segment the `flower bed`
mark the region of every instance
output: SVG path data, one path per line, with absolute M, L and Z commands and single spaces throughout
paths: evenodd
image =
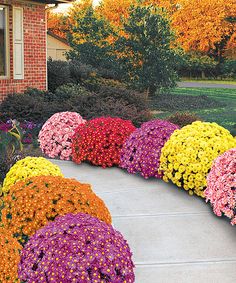
M 75 214 L 81 212 L 90 214 L 110 224 L 111 222 L 111 216 L 103 201 L 93 192 L 89 184 L 83 184 L 73 179 L 68 179 L 58 176 L 36 176 L 16 183 L 11 189 L 8 195 L 3 198 L 4 207 L 2 211 L 2 221 L 4 225 L 12 234 L 17 235 L 18 239 L 23 242 L 49 221 L 53 221 L 58 215 L 64 215 L 68 213 L 72 213 Z
M 64 283 L 73 282 L 79 282 L 83 283 L 98 282 L 130 283 L 134 282 L 133 264 L 129 247 L 123 236 L 109 225 L 89 215 L 81 213 L 76 215 L 68 214 L 64 216 L 57 217 L 55 221 L 48 224 L 31 237 L 29 241 L 21 252 L 21 261 L 19 267 L 19 276 L 22 281 L 31 282 L 60 282 Z
M 198 121 L 184 127 L 180 130 L 175 131 L 170 138 L 165 144 L 162 150 L 160 161 L 161 161 L 160 168 L 163 171 L 164 175 L 163 179 L 166 181 L 170 180 L 178 186 L 183 188 L 191 194 L 195 193 L 199 196 L 204 197 L 204 191 L 207 185 L 206 178 L 211 168 L 213 160 L 218 156 L 231 148 L 236 146 L 235 140 L 229 131 L 220 126 L 215 123 L 210 123 Z
M 125 143 L 121 151 L 121 159 L 120 166 L 126 169 L 130 173 L 141 173 L 142 176 L 146 178 L 152 177 L 161 178 L 163 174 L 162 172 L 158 172 L 160 160 L 161 150 L 165 143 L 169 138 L 174 131 L 174 130 L 179 129 L 179 127 L 167 121 L 159 120 L 153 120 L 142 124 L 141 128 L 136 129 L 130 136 Z
M 94 165 L 98 165 L 104 167 L 110 167 L 114 165 L 119 165 L 120 161 L 120 152 L 123 145 L 126 140 L 129 136 L 135 129 L 135 128 L 131 121 L 127 120 L 123 120 L 119 118 L 103 117 L 100 118 L 92 119 L 85 124 L 78 127 L 73 138 L 72 145 L 72 157 L 73 161 L 79 164 L 83 161 L 87 160 Z
M 10 130 L 16 123 L 17 127 L 21 130 L 22 136 L 22 143 L 25 144 L 32 144 L 37 137 L 38 133 L 40 130 L 42 126 L 42 124 L 40 123 L 35 123 L 30 121 L 18 122 L 15 120 L 9 119 L 5 122 L 0 122 L 0 131 L 4 131 L 6 132 Z
M 39 134 L 40 147 L 44 153 L 48 156 L 52 158 L 58 157 L 63 160 L 69 160 L 71 156 L 72 151 L 71 146 L 71 141 L 73 134 L 74 136 L 74 131 L 80 124 L 84 124 L 85 122 L 79 114 L 75 112 L 61 112 L 55 114 L 49 118 L 43 126 Z
M 55 165 L 46 159 L 42 157 L 27 157 L 25 158 L 20 160 L 15 163 L 11 168 L 7 174 L 5 179 L 4 179 L 2 191 L 5 193 L 9 192 L 11 186 L 15 184 L 18 181 L 25 179 L 29 177 L 43 175 L 47 176 L 51 175 L 58 176 L 63 176 L 60 169 L 57 165 Z
M 227 151 L 216 159 L 214 162 L 210 172 L 207 178 L 207 187 L 205 193 L 206 201 L 210 201 L 213 208 L 214 213 L 218 216 L 225 215 L 231 219 L 231 224 L 234 225 L 236 224 L 236 147 Z

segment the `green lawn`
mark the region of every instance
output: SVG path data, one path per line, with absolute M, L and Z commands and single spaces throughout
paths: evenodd
M 191 109 L 191 105 L 189 106 L 183 104 L 181 111 L 178 104 L 178 108 L 174 109 L 170 109 L 166 108 L 158 107 L 158 101 L 162 98 L 160 97 L 151 102 L 152 106 L 153 104 L 152 110 L 160 111 L 161 109 L 162 113 L 155 114 L 155 117 L 164 118 L 176 112 L 190 112 L 195 113 L 203 119 L 203 120 L 211 122 L 215 122 L 223 126 L 231 131 L 236 136 L 236 89 L 198 88 L 176 88 L 169 93 L 175 96 L 177 102 L 182 100 L 183 96 L 188 97 L 193 97 L 193 100 L 199 99 L 203 96 L 214 102 L 220 104 L 214 108 L 214 104 L 208 107 L 207 104 L 199 104 L 199 107 Z
M 206 79 L 208 80 L 198 79 L 182 79 L 181 82 L 195 82 L 204 83 L 217 84 L 221 84 L 236 85 L 236 81 L 234 80 L 212 80 Z

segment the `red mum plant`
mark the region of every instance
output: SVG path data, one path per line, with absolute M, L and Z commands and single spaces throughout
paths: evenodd
M 217 158 L 215 160 L 212 167 L 210 172 L 207 178 L 207 187 L 204 193 L 205 193 L 206 201 L 210 201 L 213 208 L 214 213 L 218 216 L 222 216 L 223 213 L 226 216 L 231 219 L 231 224 L 236 226 L 236 147 L 227 151 L 223 154 Z
M 135 127 L 131 121 L 118 118 L 104 117 L 93 119 L 84 124 L 79 125 L 75 132 L 72 142 L 72 160 L 79 164 L 83 161 L 87 160 L 93 164 L 101 166 L 104 168 L 109 167 L 120 164 L 120 152 L 125 142 L 130 135 L 135 129 Z
M 21 252 L 21 260 L 19 266 L 19 278 L 25 282 L 32 282 L 43 283 L 47 282 L 56 283 L 67 283 L 71 282 L 90 283 L 94 282 L 101 283 L 133 283 L 135 279 L 133 270 L 134 266 L 130 249 L 127 242 L 119 232 L 115 230 L 112 226 L 103 222 L 96 218 L 86 214 L 81 213 L 77 214 L 69 214 L 57 217 L 54 222 L 50 222 L 44 227 L 37 231 L 30 239 Z

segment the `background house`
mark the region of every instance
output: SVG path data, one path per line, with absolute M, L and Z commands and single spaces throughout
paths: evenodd
M 47 70 L 46 63 L 47 59 L 46 40 L 46 12 L 45 14 L 46 4 L 55 4 L 69 2 L 69 0 L 38 0 L 34 1 L 16 0 L 0 0 L 0 100 L 2 100 L 7 94 L 15 92 L 22 92 L 28 87 L 32 87 L 44 90 L 47 88 Z
M 54 60 L 60 60 L 65 61 L 67 60 L 66 57 L 65 53 L 69 51 L 71 48 L 68 43 L 65 39 L 60 37 L 57 35 L 56 35 L 50 31 L 48 31 L 47 34 L 47 56 L 53 59 Z

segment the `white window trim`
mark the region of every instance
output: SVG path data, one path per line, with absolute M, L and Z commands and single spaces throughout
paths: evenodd
M 24 9 L 22 7 L 14 6 L 12 11 L 13 15 L 12 14 L 13 22 L 13 30 L 12 34 L 13 46 L 13 79 L 16 80 L 24 80 L 24 47 Z M 22 17 L 23 15 L 21 26 L 22 24 L 22 43 L 23 47 L 22 60 L 22 76 L 18 77 L 15 73 L 15 59 L 16 61 L 15 54 L 15 34 L 14 36 L 15 30 L 15 24 L 14 9 L 17 9 L 22 11 Z
M 4 8 L 6 11 L 5 23 L 6 29 L 5 39 L 6 43 L 6 47 L 5 51 L 6 57 L 6 75 L 2 76 L 0 76 L 0 80 L 9 79 L 10 77 L 10 49 L 9 32 L 9 7 L 4 5 L 0 5 L 0 8 Z

